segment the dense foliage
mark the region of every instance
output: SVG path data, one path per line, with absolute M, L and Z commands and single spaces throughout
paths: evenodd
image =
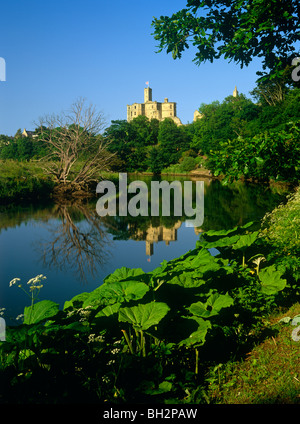
M 201 236 L 195 248 L 178 258 L 162 264 L 151 272 L 145 273 L 140 269 L 121 268 L 106 277 L 101 285 L 93 291 L 82 293 L 65 302 L 63 310 L 55 303 L 49 300 L 36 301 L 43 284 L 44 276 L 38 276 L 28 281 L 31 306 L 25 307 L 22 325 L 7 328 L 7 340 L 0 343 L 0 377 L 4 383 L 0 397 L 2 402 L 51 403 L 78 402 L 82 403 L 99 402 L 206 402 L 206 372 L 214 363 L 225 362 L 233 353 L 236 358 L 246 352 L 255 340 L 255 332 L 263 316 L 276 305 L 288 304 L 298 291 L 293 272 L 288 271 L 284 265 L 276 265 L 269 255 L 271 250 L 260 237 L 255 225 L 250 222 L 242 227 L 236 227 L 226 231 L 208 231 Z M 24 286 L 18 278 L 10 282 L 13 290 Z M 218 249 L 219 254 L 212 256 L 211 248 Z
M 253 137 L 240 137 L 231 141 L 221 143 L 218 149 L 210 154 L 209 165 L 216 176 L 220 174 L 226 175 L 226 181 L 232 178 L 237 179 L 241 177 L 255 179 L 259 181 L 270 181 L 268 179 L 298 182 L 300 177 L 300 166 L 299 162 L 300 154 L 300 122 L 288 124 L 281 130 L 266 131 Z
M 242 68 L 250 63 L 256 57 L 262 58 L 263 70 L 270 70 L 273 77 L 281 74 L 285 66 L 291 64 L 291 57 L 297 56 L 297 43 L 299 39 L 299 6 L 297 0 L 235 0 L 231 1 L 225 0 L 187 0 L 186 7 L 170 16 L 162 16 L 153 20 L 152 24 L 154 28 L 154 38 L 159 41 L 159 51 L 165 50 L 172 55 L 174 59 L 181 57 L 183 51 L 187 49 L 192 45 L 195 49 L 195 62 L 199 65 L 204 62 L 208 61 L 212 62 L 221 57 L 239 64 Z
M 22 135 L 19 129 L 14 137 L 9 137 L 4 135 L 0 135 L 0 159 L 4 160 L 8 159 L 12 159 L 20 161 L 27 161 L 31 159 L 35 159 L 40 158 L 46 155 L 48 151 L 47 145 L 38 138 L 38 132 L 36 138 L 31 137 L 33 136 L 26 137 Z
M 112 168 L 117 171 L 150 171 L 156 173 L 167 172 L 182 173 L 189 172 L 203 164 L 210 169 L 215 176 L 222 174 L 232 179 L 246 178 L 246 179 L 295 181 L 299 180 L 299 141 L 300 89 L 285 90 L 282 100 L 270 105 L 265 99 L 265 93 L 260 86 L 255 92 L 258 104 L 241 94 L 236 97 L 229 96 L 223 102 L 215 101 L 210 104 L 202 104 L 199 109 L 201 118 L 190 124 L 183 126 L 177 126 L 170 118 L 160 122 L 154 119 L 150 120 L 144 116 L 139 116 L 130 122 L 124 121 L 113 121 L 112 125 L 106 130 L 105 136 L 111 139 L 110 150 L 116 153 L 117 157 Z M 204 164 L 203 156 L 209 159 Z
M 106 130 L 105 135 L 111 141 L 108 150 L 117 154 L 117 158 L 112 168 L 113 170 L 133 172 L 150 170 L 155 173 L 159 173 L 165 167 L 173 163 L 177 163 L 180 158 L 182 153 L 189 148 L 189 139 L 186 131 L 184 127 L 178 127 L 171 118 L 160 122 L 156 119 L 149 120 L 146 116 L 139 116 L 130 122 L 124 121 L 112 121 L 112 125 Z
M 266 243 L 273 247 L 270 253 L 275 262 L 282 263 L 294 273 L 296 279 L 299 279 L 300 275 L 300 239 L 299 235 L 300 221 L 300 190 L 298 186 L 296 191 L 289 196 L 289 201 L 285 204 L 281 204 L 270 213 L 266 214 L 263 221 L 262 235 L 264 236 Z M 285 255 L 281 255 L 283 251 Z
M 242 94 L 225 98 L 223 102 L 215 101 L 210 104 L 202 104 L 199 108 L 201 117 L 190 124 L 177 126 L 171 118 L 160 121 L 139 115 L 130 122 L 123 120 L 112 121 L 101 137 L 108 153 L 103 156 L 112 157 L 109 161 L 111 171 L 123 172 L 186 173 L 203 166 L 216 176 L 223 175 L 234 180 L 241 178 L 266 181 L 270 179 L 295 182 L 299 181 L 299 138 L 300 88 L 289 89 L 284 85 L 279 87 L 275 84 L 266 83 L 258 85 L 252 93 L 256 98 L 257 104 Z M 14 137 L 0 136 L 0 159 L 5 160 L 14 159 L 20 161 L 28 161 L 32 159 L 55 160 L 55 154 L 66 141 L 55 140 L 55 151 L 46 141 L 48 129 L 42 127 L 43 137 L 40 129 L 35 130 L 37 137 L 22 137 L 19 130 Z M 75 160 L 82 165 L 76 167 L 76 174 L 67 166 L 67 178 L 73 178 L 84 169 L 84 163 L 90 163 L 95 157 L 95 152 L 92 148 L 93 138 L 89 133 L 90 143 L 86 143 L 88 148 L 74 153 L 68 162 L 72 164 Z M 49 169 L 56 169 L 60 162 L 56 157 L 56 163 L 47 165 Z M 55 132 L 60 133 L 61 128 L 57 128 L 52 131 L 52 141 L 54 144 Z M 71 125 L 68 131 L 73 130 Z

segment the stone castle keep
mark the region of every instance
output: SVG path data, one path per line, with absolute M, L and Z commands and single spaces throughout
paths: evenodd
M 167 97 L 165 98 L 163 103 L 155 101 L 152 101 L 152 88 L 148 87 L 144 89 L 144 103 L 135 103 L 131 105 L 127 105 L 127 121 L 129 122 L 133 119 L 140 115 L 145 116 L 150 119 L 156 118 L 160 121 L 164 120 L 166 118 L 170 118 L 178 125 L 182 125 L 181 121 L 176 115 L 176 102 L 169 102 Z
M 131 105 L 127 105 L 127 121 L 129 122 L 138 116 L 145 116 L 150 119 L 156 118 L 160 121 L 164 120 L 166 118 L 170 118 L 178 125 L 182 125 L 181 120 L 177 116 L 176 106 L 176 102 L 169 102 L 167 97 L 165 98 L 163 103 L 155 101 L 152 101 L 152 89 L 148 87 L 144 89 L 144 103 L 135 103 Z M 193 121 L 195 121 L 202 118 L 204 116 L 197 109 L 194 113 Z M 238 97 L 239 93 L 236 86 L 233 92 L 233 97 Z

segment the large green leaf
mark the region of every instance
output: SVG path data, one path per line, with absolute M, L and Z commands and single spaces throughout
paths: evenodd
M 255 223 L 249 222 L 242 226 L 237 226 L 231 229 L 227 230 L 216 230 L 218 231 L 212 230 L 208 231 L 202 234 L 199 240 L 196 245 L 200 247 L 201 246 L 207 248 L 213 248 L 230 246 L 236 244 L 240 239 L 245 231 Z
M 239 235 L 234 235 L 226 237 L 221 237 L 216 240 L 211 240 L 208 238 L 204 238 L 197 242 L 197 246 L 202 246 L 206 248 L 213 248 L 230 246 L 235 243 L 239 240 Z
M 128 301 L 140 299 L 148 292 L 149 288 L 145 283 L 134 281 L 128 280 L 123 281 L 118 281 L 107 283 L 105 283 L 101 286 L 93 291 L 83 304 L 83 307 L 89 306 L 110 305 L 110 304 L 128 302 Z
M 144 274 L 144 272 L 141 268 L 131 269 L 126 267 L 122 267 L 122 268 L 117 269 L 112 273 L 107 276 L 104 280 L 104 282 L 109 283 L 120 281 L 127 279 L 131 277 L 136 277 L 136 276 Z
M 197 269 L 203 274 L 206 272 L 211 271 L 215 271 L 219 270 L 220 266 L 217 262 L 217 261 L 211 254 L 207 249 L 201 249 L 198 254 L 198 255 L 193 258 L 189 263 L 191 268 L 196 269 Z
M 201 318 L 196 317 L 196 320 L 199 326 L 197 330 L 195 332 L 191 333 L 189 337 L 183 340 L 179 343 L 179 346 L 188 346 L 186 347 L 195 346 L 199 346 L 204 344 L 206 335 L 208 330 L 211 328 L 211 323 L 208 321 Z
M 284 289 L 286 285 L 286 279 L 282 279 L 281 277 L 283 273 L 282 271 L 276 270 L 276 269 L 275 265 L 273 265 L 268 267 L 261 270 L 260 270 L 259 274 L 259 278 L 261 282 L 261 291 L 266 294 L 271 295 L 271 294 L 275 294 L 279 291 Z
M 206 283 L 206 281 L 202 279 L 201 280 L 202 273 L 197 273 L 193 271 L 188 271 L 190 272 L 184 272 L 178 275 L 176 275 L 168 281 L 167 280 L 168 284 L 176 284 L 182 287 L 188 288 L 199 287 L 202 285 Z
M 32 306 L 24 308 L 24 324 L 34 324 L 44 320 L 52 317 L 58 313 L 59 309 L 59 305 L 56 303 L 52 301 L 48 300 L 44 300 L 37 303 Z
M 228 230 L 210 230 L 206 232 L 205 231 L 205 235 L 210 236 L 224 236 L 235 232 L 238 228 L 237 226 L 233 228 Z
M 170 309 L 166 303 L 153 301 L 153 302 L 145 304 L 140 304 L 137 306 L 121 308 L 119 311 L 119 322 L 127 322 L 131 324 L 136 330 L 146 330 L 152 326 L 158 324 L 161 320 L 167 314 Z
M 121 306 L 121 303 L 114 303 L 113 305 L 109 305 L 105 307 L 99 312 L 95 315 L 95 318 L 102 317 L 107 317 L 112 315 L 118 312 Z
M 199 302 L 193 304 L 188 308 L 191 313 L 197 316 L 204 318 L 208 318 L 213 316 L 218 315 L 221 309 L 228 307 L 232 305 L 234 301 L 232 297 L 227 294 L 223 295 L 216 293 L 210 296 L 205 303 Z
M 232 246 L 234 250 L 239 249 L 243 249 L 243 248 L 251 246 L 254 243 L 258 236 L 259 232 L 257 231 L 255 232 L 239 236 L 239 240 Z
M 77 308 L 82 306 L 83 302 L 90 296 L 90 293 L 84 292 L 73 297 L 71 300 L 65 301 L 63 309 L 67 309 L 71 307 L 73 308 Z

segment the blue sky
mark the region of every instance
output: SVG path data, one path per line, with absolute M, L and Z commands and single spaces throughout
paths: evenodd
M 0 56 L 6 61 L 6 82 L 0 82 L 0 134 L 14 135 L 19 128 L 34 129 L 34 123 L 42 116 L 67 109 L 79 97 L 85 97 L 88 103 L 92 103 L 106 116 L 107 124 L 116 119 L 126 119 L 126 106 L 135 102 L 143 102 L 144 83 L 148 80 L 153 91 L 153 100 L 163 101 L 166 96 L 171 101 L 177 102 L 177 114 L 184 124 L 192 122 L 194 111 L 203 103 L 209 103 L 215 100 L 222 101 L 226 96 L 231 95 L 236 84 L 239 91 L 250 97 L 249 92 L 255 87 L 256 71 L 260 69 L 260 61 L 254 60 L 248 68 L 242 69 L 237 65 L 220 60 L 212 64 L 207 63 L 199 67 L 193 63 L 193 49 L 189 49 L 180 60 L 174 60 L 164 52 L 157 54 L 157 43 L 151 34 L 153 30 L 151 23 L 154 16 L 168 15 L 185 7 L 185 0 L 154 0 L 147 2 L 140 0 L 58 0 L 47 1 L 31 0 L 10 0 L 1 3 Z

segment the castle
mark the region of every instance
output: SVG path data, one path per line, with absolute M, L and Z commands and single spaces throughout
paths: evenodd
M 145 116 L 150 119 L 156 118 L 160 121 L 164 120 L 166 118 L 170 118 L 178 125 L 182 125 L 181 120 L 177 117 L 176 108 L 176 102 L 169 102 L 167 97 L 165 98 L 163 103 L 152 101 L 152 89 L 148 87 L 144 89 L 144 103 L 135 103 L 131 105 L 127 105 L 127 121 L 129 122 L 138 116 Z M 197 109 L 194 113 L 193 121 L 195 121 L 202 118 L 204 116 Z M 239 93 L 236 86 L 233 92 L 233 97 L 238 97 Z
M 133 119 L 140 115 L 145 116 L 150 119 L 156 118 L 160 121 L 164 120 L 166 118 L 170 118 L 178 125 L 182 125 L 181 121 L 176 115 L 176 102 L 169 102 L 167 97 L 165 98 L 163 103 L 155 101 L 152 101 L 152 88 L 148 87 L 144 89 L 144 103 L 135 103 L 131 105 L 127 105 L 127 121 L 129 122 Z

